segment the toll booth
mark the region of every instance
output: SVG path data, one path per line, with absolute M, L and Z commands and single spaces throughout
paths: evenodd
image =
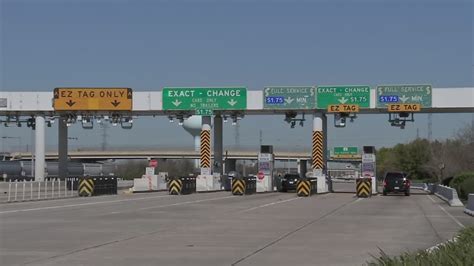
M 269 192 L 274 191 L 274 183 L 273 179 L 274 165 L 274 160 L 273 145 L 261 145 L 260 149 L 260 153 L 258 155 L 258 171 L 256 183 L 256 192 Z
M 361 167 L 362 178 L 371 178 L 372 182 L 371 183 L 372 194 L 377 194 L 377 189 L 376 168 L 376 151 L 374 146 L 363 146 L 362 162 Z

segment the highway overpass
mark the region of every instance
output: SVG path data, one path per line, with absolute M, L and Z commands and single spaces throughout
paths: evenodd
M 72 151 L 68 152 L 68 157 L 72 160 L 96 160 L 119 159 L 146 159 L 150 158 L 159 159 L 199 159 L 201 154 L 197 151 L 189 150 L 162 150 L 140 151 L 127 151 L 123 150 L 111 151 Z M 274 152 L 276 160 L 310 160 L 311 156 L 311 152 L 291 152 L 279 151 L 281 152 Z M 255 151 L 232 151 L 224 152 L 224 158 L 240 160 L 256 160 L 258 156 L 258 151 L 254 150 Z M 9 160 L 27 160 L 31 159 L 31 153 L 20 153 L 16 152 L 6 156 Z M 58 160 L 58 152 L 46 152 L 45 156 L 46 160 Z M 330 161 L 360 161 L 360 156 L 359 158 L 349 159 L 334 159 Z M 214 154 L 212 153 L 212 158 L 214 158 Z

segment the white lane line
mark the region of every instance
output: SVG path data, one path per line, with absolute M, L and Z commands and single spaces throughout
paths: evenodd
M 172 196 L 170 195 L 161 195 L 163 196 L 146 197 L 131 199 L 116 200 L 110 201 L 103 201 L 97 202 L 83 203 L 77 204 L 61 205 L 45 207 L 32 208 L 28 209 L 21 209 L 5 211 L 1 211 L 0 214 L 16 213 L 23 212 L 36 211 L 43 210 L 56 209 L 73 207 L 86 206 L 104 204 L 122 202 L 134 201 L 152 199 L 168 197 Z
M 274 205 L 291 201 L 299 199 L 301 199 L 301 197 L 297 197 L 299 198 L 293 198 L 285 200 L 279 201 L 274 202 L 258 206 L 247 209 L 239 212 L 240 213 L 242 213 L 250 211 L 257 209 L 266 207 Z
M 428 196 L 432 202 L 436 203 L 436 202 L 429 194 Z
M 465 227 L 461 222 L 448 212 L 447 212 L 445 208 L 440 205 L 437 206 L 446 214 L 456 223 L 462 228 L 466 228 Z M 436 202 L 429 194 L 428 196 L 435 204 Z
M 238 198 L 234 196 L 228 196 L 226 197 L 213 198 L 200 200 L 181 202 L 172 204 L 155 206 L 149 207 L 139 208 L 132 211 L 142 210 L 146 210 L 163 208 L 168 207 L 184 205 L 188 204 L 204 202 L 217 200 L 221 199 L 234 198 Z

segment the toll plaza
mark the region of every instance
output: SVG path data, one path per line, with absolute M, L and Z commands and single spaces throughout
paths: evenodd
M 422 189 L 403 199 L 405 204 L 393 204 L 396 198 L 377 196 L 376 163 L 378 154 L 369 142 L 364 147 L 340 146 L 328 153 L 328 119 L 332 120 L 337 130 L 348 130 L 347 124 L 362 115 L 385 114 L 394 130 L 402 129 L 420 113 L 474 113 L 473 88 L 432 88 L 430 84 L 393 86 L 269 86 L 255 91 L 240 86 L 232 87 L 171 88 L 147 92 L 124 88 L 62 88 L 48 92 L 0 92 L 0 115 L 3 126 L 26 125 L 35 132 L 35 180 L 30 183 L 11 182 L 9 188 L 18 202 L 25 195 L 25 203 L 0 204 L 2 224 L 3 255 L 7 265 L 32 263 L 51 265 L 86 264 L 102 264 L 127 265 L 132 261 L 138 264 L 193 265 L 286 265 L 316 260 L 322 264 L 352 265 L 367 260 L 358 254 L 376 253 L 379 246 L 390 252 L 400 252 L 399 247 L 417 249 L 430 247 L 447 240 L 460 228 L 473 224 L 472 218 L 463 216 L 463 209 L 444 209 L 441 197 L 433 197 Z M 44 170 L 46 156 L 58 158 L 60 176 L 70 178 L 68 156 L 82 156 L 68 151 L 68 128 L 78 123 L 87 130 L 100 120 L 129 130 L 133 125 L 133 118 L 141 116 L 163 116 L 181 123 L 199 117 L 194 150 L 188 154 L 157 152 L 160 156 L 177 158 L 185 155 L 196 160 L 199 171 L 195 176 L 172 176 L 147 170 L 144 176 L 136 180 L 137 190 L 157 190 L 153 193 L 116 193 L 119 181 L 103 177 L 79 178 L 68 187 L 69 179 L 48 181 Z M 286 156 L 273 150 L 272 143 L 261 145 L 255 154 L 240 154 L 243 159 L 255 158 L 258 170 L 255 176 L 232 176 L 229 191 L 223 191 L 222 176 L 236 169 L 236 158 L 224 157 L 222 120 L 229 119 L 234 123 L 253 115 L 278 115 L 292 128 L 309 120 L 311 124 L 311 137 L 306 140 L 311 152 L 295 157 L 298 178 L 295 193 L 276 193 L 275 175 L 278 169 L 278 160 Z M 58 153 L 45 153 L 46 126 L 54 121 L 58 122 Z M 106 158 L 150 157 L 150 169 L 159 162 L 149 154 L 131 153 L 125 155 L 115 150 L 115 154 L 99 153 L 88 155 Z M 354 178 L 345 183 L 334 182 L 348 171 Z M 41 200 L 26 202 L 28 194 L 39 192 Z M 340 183 L 349 188 L 349 193 L 335 193 Z M 413 226 L 405 226 L 407 214 Z M 55 201 L 56 194 L 68 196 Z M 439 188 L 446 196 L 451 191 Z M 340 164 L 335 170 L 328 164 Z M 46 186 L 46 198 L 41 194 Z
M 257 90 L 249 90 L 243 86 L 201 87 L 165 87 L 160 91 L 138 92 L 130 88 L 58 87 L 49 92 L 24 92 L 20 94 L 8 92 L 0 92 L 0 97 L 5 104 L 0 107 L 3 125 L 20 125 L 24 123 L 35 131 L 35 180 L 44 180 L 45 150 L 45 125 L 58 121 L 58 142 L 59 176 L 63 178 L 68 176 L 67 170 L 68 144 L 68 127 L 79 122 L 85 129 L 93 127 L 98 120 L 106 120 L 125 129 L 133 127 L 133 116 L 167 116 L 171 119 L 177 119 L 180 123 L 195 115 L 202 115 L 199 139 L 199 160 L 200 174 L 196 181 L 197 191 L 221 190 L 220 179 L 224 172 L 222 132 L 222 120 L 230 118 L 234 124 L 248 115 L 282 115 L 285 121 L 292 127 L 307 120 L 307 116 L 312 116 L 312 139 L 307 141 L 311 146 L 310 170 L 305 172 L 311 172 L 311 176 L 327 178 L 327 129 L 328 115 L 333 115 L 335 127 L 345 127 L 348 120 L 355 121 L 359 115 L 387 113 L 391 126 L 403 128 L 408 123 L 414 121 L 415 113 L 460 113 L 473 112 L 472 88 L 434 88 L 430 85 L 422 84 L 412 85 L 379 85 L 373 88 L 367 85 L 323 86 L 270 86 Z M 271 150 L 262 150 L 258 156 L 257 191 L 261 192 L 272 191 L 276 188 L 273 182 L 273 168 L 274 160 Z M 370 167 L 375 164 L 368 153 L 363 153 L 362 158 L 362 172 L 368 175 L 375 170 Z M 232 162 L 229 160 L 227 169 L 231 170 Z M 456 89 L 456 95 L 448 92 Z

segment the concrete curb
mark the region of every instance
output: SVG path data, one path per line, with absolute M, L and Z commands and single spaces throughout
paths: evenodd
M 456 235 L 455 237 L 451 239 L 444 242 L 440 243 L 436 245 L 426 249 L 425 251 L 429 253 L 430 253 L 437 250 L 442 247 L 446 245 L 446 244 L 453 243 L 457 242 L 458 238 Z

